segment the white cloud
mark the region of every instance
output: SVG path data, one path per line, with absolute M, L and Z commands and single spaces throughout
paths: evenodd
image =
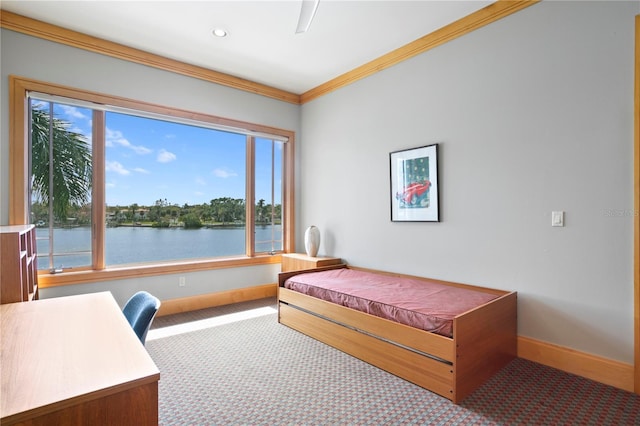
M 163 163 L 167 163 L 173 161 L 177 159 L 176 155 L 164 149 L 161 149 L 158 154 L 157 159 L 157 161 Z
M 138 168 L 134 168 L 133 171 L 144 174 L 150 174 L 150 171 L 147 170 L 143 168 L 137 167 Z
M 76 118 L 87 119 L 89 118 L 85 115 L 75 107 L 67 105 L 61 104 L 57 104 L 60 109 L 62 110 L 65 115 L 71 117 Z
M 122 175 L 129 175 L 130 171 L 125 168 L 122 164 L 116 161 L 110 161 L 112 162 L 107 161 L 105 164 L 105 170 L 109 172 L 113 172 Z
M 136 153 L 142 155 L 148 154 L 152 152 L 152 150 L 141 145 L 134 145 L 129 142 L 123 135 L 121 131 L 113 130 L 106 128 L 106 139 L 105 143 L 107 147 L 121 146 L 132 150 Z
M 235 172 L 222 169 L 218 168 L 219 169 L 214 169 L 212 173 L 213 173 L 214 176 L 222 178 L 226 178 L 238 176 Z
M 199 177 L 195 179 L 195 182 L 197 185 L 206 186 L 207 184 L 206 180 L 200 177 Z
M 152 152 L 152 150 L 143 146 L 138 146 L 130 145 L 132 146 L 128 147 L 138 154 L 143 155 L 144 155 L 148 154 Z

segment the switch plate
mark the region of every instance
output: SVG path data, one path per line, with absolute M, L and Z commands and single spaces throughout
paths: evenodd
M 564 212 L 562 211 L 553 211 L 552 214 L 552 226 L 555 227 L 563 227 L 564 225 Z

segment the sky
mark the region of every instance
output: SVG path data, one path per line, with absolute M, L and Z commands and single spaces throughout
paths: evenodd
M 151 206 L 158 200 L 164 200 L 173 205 L 191 205 L 207 203 L 216 198 L 227 197 L 245 199 L 245 163 L 246 139 L 244 135 L 112 112 L 106 112 L 106 145 L 105 150 L 106 206 L 128 206 L 135 203 L 141 206 Z M 271 142 L 260 138 L 256 148 L 256 200 L 263 198 L 268 205 L 271 201 Z M 91 134 L 92 114 L 90 109 L 55 103 L 54 116 L 71 124 L 69 130 L 84 134 L 90 141 Z M 275 184 L 281 185 L 280 160 L 274 165 L 278 173 Z M 280 190 L 275 190 L 275 203 L 280 204 Z M 279 149 L 275 157 L 279 159 L 283 156 Z

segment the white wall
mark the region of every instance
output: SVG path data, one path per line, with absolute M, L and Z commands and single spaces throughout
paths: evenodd
M 544 2 L 302 106 L 300 229 L 314 223 L 322 232 L 321 254 L 338 256 L 355 265 L 519 291 L 519 334 L 632 364 L 633 360 L 633 277 L 632 270 L 634 17 L 640 10 L 637 2 Z M 389 152 L 439 142 L 440 148 L 441 223 L 399 223 L 390 221 Z M 566 227 L 551 228 L 552 210 L 565 210 Z M 623 217 L 609 217 L 612 211 Z
M 610 217 L 609 212 L 633 213 L 632 174 L 633 127 L 633 24 L 640 7 L 636 2 L 544 2 L 302 106 L 297 106 L 36 39 L 1 29 L 0 178 L 0 225 L 8 222 L 8 74 L 17 75 L 294 130 L 298 135 L 297 224 L 298 248 L 306 225 L 316 224 L 322 231 L 321 254 L 340 256 L 351 264 L 519 291 L 519 334 L 630 363 L 633 359 L 632 217 Z M 389 152 L 440 142 L 441 223 L 391 223 L 389 216 Z M 260 284 L 275 273 L 277 265 L 187 274 L 188 287 L 177 288 L 177 275 L 47 289 L 47 296 L 110 289 L 120 301 L 140 288 L 153 288 L 166 299 Z M 550 211 L 566 210 L 566 228 L 551 228 Z
M 132 63 L 111 58 L 2 29 L 0 33 L 1 52 L 0 155 L 0 224 L 8 224 L 9 200 L 9 152 L 8 75 L 15 75 L 143 101 L 291 130 L 299 133 L 299 106 Z M 144 289 L 151 291 L 163 300 L 265 284 L 275 282 L 278 265 L 266 265 L 243 268 L 228 269 L 179 275 L 187 277 L 187 286 L 178 287 L 178 275 L 173 275 L 43 289 L 42 297 L 50 297 L 87 292 L 110 290 L 121 303 L 137 290 Z
M 40 290 L 40 298 L 48 298 L 104 291 L 110 291 L 118 303 L 123 306 L 130 296 L 140 290 L 148 290 L 161 300 L 167 300 L 184 297 L 213 293 L 274 283 L 281 266 L 277 264 L 271 264 L 237 268 L 232 268 L 209 271 L 163 275 L 155 277 L 144 277 L 113 281 L 97 282 L 88 284 L 51 287 Z M 186 287 L 179 287 L 179 277 L 185 277 Z

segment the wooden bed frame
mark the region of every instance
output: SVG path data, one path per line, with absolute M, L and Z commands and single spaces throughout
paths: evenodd
M 284 283 L 288 278 L 301 273 L 343 268 L 373 272 L 386 275 L 421 279 L 425 278 L 342 265 L 279 273 L 278 318 L 279 322 L 342 351 L 458 403 L 494 374 L 516 357 L 517 309 L 517 293 L 442 281 L 432 280 L 442 284 L 487 292 L 500 297 L 455 317 L 453 321 L 453 339 L 371 315 L 284 288 Z

